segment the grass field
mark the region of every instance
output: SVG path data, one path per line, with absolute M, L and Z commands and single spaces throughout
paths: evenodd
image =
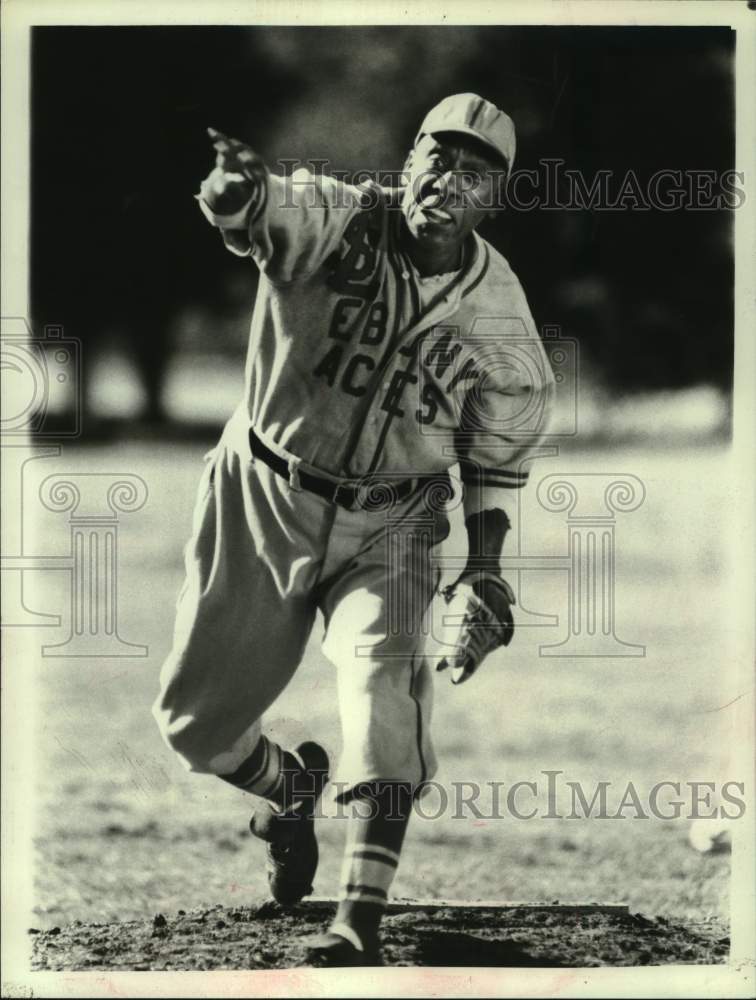
M 266 898 L 262 848 L 246 832 L 251 801 L 215 779 L 185 773 L 160 739 L 150 713 L 159 666 L 169 647 L 175 598 L 182 579 L 182 557 L 204 446 L 126 441 L 116 447 L 64 448 L 63 457 L 37 462 L 39 477 L 58 471 L 137 473 L 148 484 L 149 499 L 142 511 L 121 517 L 119 629 L 123 639 L 149 646 L 147 659 L 39 659 L 28 667 L 36 705 L 25 723 L 34 755 L 35 926 L 43 929 L 71 922 L 126 920 L 199 907 L 252 905 Z M 494 656 L 472 682 L 458 689 L 438 682 L 433 730 L 441 765 L 437 781 L 531 781 L 550 768 L 590 789 L 599 779 L 615 782 L 617 799 L 630 779 L 641 792 L 659 781 L 739 780 L 728 768 L 733 715 L 722 707 L 737 695 L 731 665 L 735 640 L 728 610 L 732 597 L 723 541 L 710 520 L 715 509 L 722 524 L 732 498 L 728 492 L 728 452 L 714 444 L 680 449 L 573 451 L 541 463 L 537 473 L 628 472 L 640 477 L 648 493 L 643 506 L 617 520 L 617 634 L 624 640 L 646 644 L 646 657 L 634 659 L 545 658 L 538 655 L 538 644 L 558 641 L 564 626 L 522 628 L 509 649 Z M 631 911 L 693 922 L 727 918 L 729 856 L 696 854 L 687 844 L 688 820 L 456 819 L 447 814 L 435 820 L 415 818 L 394 888 L 396 896 L 532 900 L 610 900 L 630 903 Z M 268 718 L 273 735 L 289 741 L 307 733 L 338 754 L 339 743 L 334 671 L 320 652 L 318 624 L 301 669 Z M 524 549 L 536 555 L 566 552 L 566 517 L 539 509 L 531 487 L 523 517 Z M 563 572 L 528 572 L 520 594 L 528 608 L 565 615 L 567 587 Z M 33 631 L 38 643 L 61 641 L 66 634 L 66 573 L 38 573 L 31 607 L 64 615 L 62 628 Z M 321 821 L 322 858 L 314 891 L 327 896 L 335 892 L 344 823 Z M 46 512 L 38 518 L 35 545 L 48 554 L 66 554 L 67 516 Z

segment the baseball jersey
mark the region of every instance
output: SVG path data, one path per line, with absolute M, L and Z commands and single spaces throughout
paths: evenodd
M 253 258 L 261 273 L 252 321 L 241 416 L 269 448 L 292 464 L 328 477 L 353 479 L 369 475 L 403 478 L 440 472 L 460 463 L 466 516 L 489 507 L 508 508 L 513 491 L 527 482 L 529 461 L 545 432 L 554 389 L 553 376 L 520 284 L 504 257 L 474 232 L 465 245 L 461 269 L 438 279 L 422 279 L 401 247 L 401 191 L 372 184 L 357 187 L 302 169 L 286 177 L 266 172 L 245 218 L 246 230 L 222 230 L 225 243 L 236 254 Z

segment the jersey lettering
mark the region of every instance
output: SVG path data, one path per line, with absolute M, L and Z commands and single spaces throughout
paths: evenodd
M 344 351 L 343 345 L 351 340 L 358 315 L 364 304 L 362 300 L 351 296 L 337 300 L 329 328 L 329 337 L 341 342 L 328 350 L 312 372 L 316 377 L 324 377 L 329 387 L 333 387 L 336 382 L 337 374 L 342 362 Z M 382 342 L 386 334 L 387 326 L 388 308 L 384 302 L 376 301 L 370 307 L 359 343 L 369 346 L 376 346 Z M 376 368 L 376 360 L 366 354 L 354 354 L 347 363 L 339 383 L 341 389 L 350 395 L 359 397 L 366 393 L 367 385 L 355 380 L 360 366 L 371 372 Z
M 393 373 L 386 395 L 381 404 L 381 409 L 394 417 L 400 417 L 404 416 L 404 411 L 399 404 L 400 404 L 404 389 L 407 384 L 414 384 L 418 381 L 417 376 L 408 370 L 398 370 Z
M 366 385 L 354 384 L 353 379 L 357 368 L 361 365 L 365 367 L 369 372 L 374 370 L 375 366 L 375 362 L 370 356 L 357 354 L 350 359 L 344 371 L 340 384 L 342 389 L 351 395 L 358 397 L 364 395 L 366 391 Z
M 454 375 L 446 389 L 447 394 L 451 392 L 463 381 L 478 378 L 480 373 L 475 368 L 474 362 L 471 357 L 465 363 L 459 372 Z
M 338 299 L 334 309 L 329 330 L 329 337 L 341 341 L 348 342 L 352 333 L 351 325 L 355 318 L 354 311 L 360 309 L 363 304 L 362 299 L 351 297 Z
M 360 344 L 374 346 L 381 343 L 386 333 L 386 322 L 388 314 L 388 309 L 385 303 L 381 301 L 377 301 L 371 306 L 367 322 L 364 327 L 362 336 L 360 340 Z M 355 301 L 353 300 L 341 300 L 344 301 Z
M 428 382 L 423 386 L 422 395 L 422 403 L 426 410 L 421 409 L 415 410 L 415 417 L 418 423 L 422 425 L 427 425 L 433 423 L 437 415 L 440 403 L 443 401 L 443 395 L 439 387 L 432 382 Z
M 456 357 L 460 352 L 462 348 L 462 344 L 456 343 L 451 348 L 452 333 L 447 332 L 430 348 L 426 357 L 426 364 L 432 367 L 435 363 L 435 374 L 436 378 L 442 378 L 447 369 L 450 367 Z
M 344 348 L 340 345 L 334 345 L 321 360 L 313 371 L 313 375 L 320 377 L 325 377 L 327 384 L 331 387 L 333 386 L 342 356 Z
M 326 279 L 327 285 L 336 291 L 357 296 L 364 300 L 371 300 L 378 291 L 378 280 L 367 281 L 375 273 L 377 260 L 377 251 L 368 238 L 368 226 L 370 222 L 370 212 L 363 211 L 354 217 L 345 229 L 342 241 L 347 246 L 347 252 L 342 258 L 336 250 L 329 261 L 333 269 Z

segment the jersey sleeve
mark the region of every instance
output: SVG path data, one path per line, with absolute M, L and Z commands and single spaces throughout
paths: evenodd
M 481 375 L 466 397 L 461 417 L 456 448 L 464 487 L 463 510 L 466 518 L 487 509 L 499 508 L 511 515 L 516 511 L 516 492 L 527 484 L 532 462 L 547 433 L 553 406 L 555 385 L 551 368 L 523 295 L 516 318 L 486 321 L 483 345 L 479 353 Z
M 330 254 L 338 248 L 348 222 L 363 206 L 366 195 L 364 190 L 344 183 L 326 175 L 315 175 L 303 168 L 286 177 L 267 172 L 261 180 L 259 196 L 252 200 L 245 230 L 222 230 L 225 244 L 234 253 L 241 256 L 252 256 L 260 269 L 274 282 L 286 283 L 305 277 L 315 271 Z

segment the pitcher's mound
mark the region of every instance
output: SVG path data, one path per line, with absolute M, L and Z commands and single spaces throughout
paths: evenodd
M 516 906 L 518 905 L 393 904 L 383 924 L 383 953 L 386 966 L 487 967 L 584 967 L 654 965 L 673 963 L 711 964 L 727 962 L 729 943 L 724 924 L 714 919 L 691 927 L 661 918 L 651 919 L 628 913 L 624 907 Z M 216 907 L 122 923 L 98 924 L 77 923 L 33 934 L 34 970 L 212 970 L 285 969 L 303 965 L 303 939 L 327 928 L 332 912 L 327 904 L 306 902 L 285 910 L 273 903 L 247 908 Z

